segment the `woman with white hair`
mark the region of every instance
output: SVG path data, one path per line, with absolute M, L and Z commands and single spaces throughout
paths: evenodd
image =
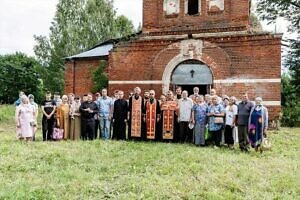
M 33 137 L 34 133 L 34 129 L 36 126 L 35 116 L 35 112 L 34 108 L 30 103 L 29 105 L 29 100 L 27 96 L 26 95 L 22 95 L 21 98 L 21 102 L 19 106 L 17 106 L 15 114 L 15 118 L 17 129 L 17 137 L 21 140 L 31 141 Z
M 70 111 L 70 107 L 67 95 L 63 95 L 62 98 L 62 102 L 57 109 L 57 125 L 60 129 L 64 129 L 64 139 L 70 139 L 69 135 L 70 125 L 70 120 L 69 115 Z
M 255 100 L 256 105 L 253 107 L 250 113 L 249 120 L 249 141 L 252 147 L 255 148 L 255 149 L 257 152 L 262 142 L 263 137 L 266 137 L 268 126 L 268 112 L 267 108 L 262 105 L 262 99 L 261 97 L 257 97 Z

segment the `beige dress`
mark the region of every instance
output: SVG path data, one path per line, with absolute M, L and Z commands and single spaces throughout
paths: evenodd
M 70 107 L 70 139 L 73 140 L 79 140 L 81 135 L 81 122 L 80 113 L 79 109 L 81 104 L 79 101 L 79 103 L 73 102 Z
M 58 107 L 57 112 L 57 119 L 59 123 L 59 128 L 64 129 L 64 139 L 69 139 L 70 121 L 69 115 L 70 109 L 70 107 L 68 103 L 64 104 L 63 103 Z

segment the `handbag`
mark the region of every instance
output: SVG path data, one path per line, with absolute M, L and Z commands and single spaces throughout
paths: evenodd
M 214 123 L 217 124 L 224 124 L 224 118 L 222 117 L 215 117 L 214 119 Z
M 54 128 L 53 131 L 53 139 L 58 140 L 64 139 L 63 138 L 64 129 L 56 128 Z
M 37 124 L 36 121 L 31 121 L 30 124 L 30 126 L 34 127 L 38 125 Z
M 261 145 L 261 150 L 264 151 L 271 150 L 271 145 L 272 147 L 271 143 L 268 138 L 263 137 Z

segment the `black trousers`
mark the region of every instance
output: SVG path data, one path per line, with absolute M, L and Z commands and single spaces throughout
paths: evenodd
M 219 147 L 220 147 L 220 145 L 222 137 L 222 129 L 215 131 L 210 131 L 210 132 L 212 135 L 213 140 L 215 145 Z
M 98 129 L 99 131 L 99 139 L 101 134 L 100 130 L 101 132 L 100 127 L 99 119 L 95 119 L 95 139 L 97 139 L 98 135 Z
M 239 146 L 242 151 L 247 151 L 249 149 L 249 145 L 248 130 L 248 126 L 246 125 L 239 125 L 238 128 L 238 132 Z
M 229 145 L 233 145 L 234 144 L 233 131 L 233 127 L 229 126 L 231 125 L 226 125 L 225 128 L 224 137 L 225 135 L 225 143 Z
M 43 116 L 42 121 L 42 127 L 43 141 L 50 140 L 52 140 L 53 131 L 55 119 L 56 118 L 52 117 L 49 119 L 48 120 L 46 116 Z
M 94 118 L 86 119 L 83 118 L 82 121 L 82 125 L 81 123 L 82 129 L 82 139 L 85 140 L 89 139 L 90 140 L 94 140 L 95 138 L 95 120 Z
M 189 130 L 188 126 L 189 122 L 179 122 L 179 142 L 183 143 L 187 141 L 188 141 L 189 135 Z

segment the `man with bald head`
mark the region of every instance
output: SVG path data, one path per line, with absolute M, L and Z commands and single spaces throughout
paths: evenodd
M 187 91 L 183 91 L 182 94 L 182 98 L 178 101 L 179 109 L 178 122 L 179 120 L 179 140 L 181 143 L 189 141 L 192 138 L 190 132 L 189 127 L 188 129 L 189 122 L 191 122 L 192 115 L 193 101 L 189 98 L 188 97 L 188 93 Z
M 199 87 L 194 87 L 193 89 L 193 93 L 194 94 L 190 95 L 189 99 L 190 97 L 193 101 L 195 103 L 196 96 L 197 98 L 199 95 Z

